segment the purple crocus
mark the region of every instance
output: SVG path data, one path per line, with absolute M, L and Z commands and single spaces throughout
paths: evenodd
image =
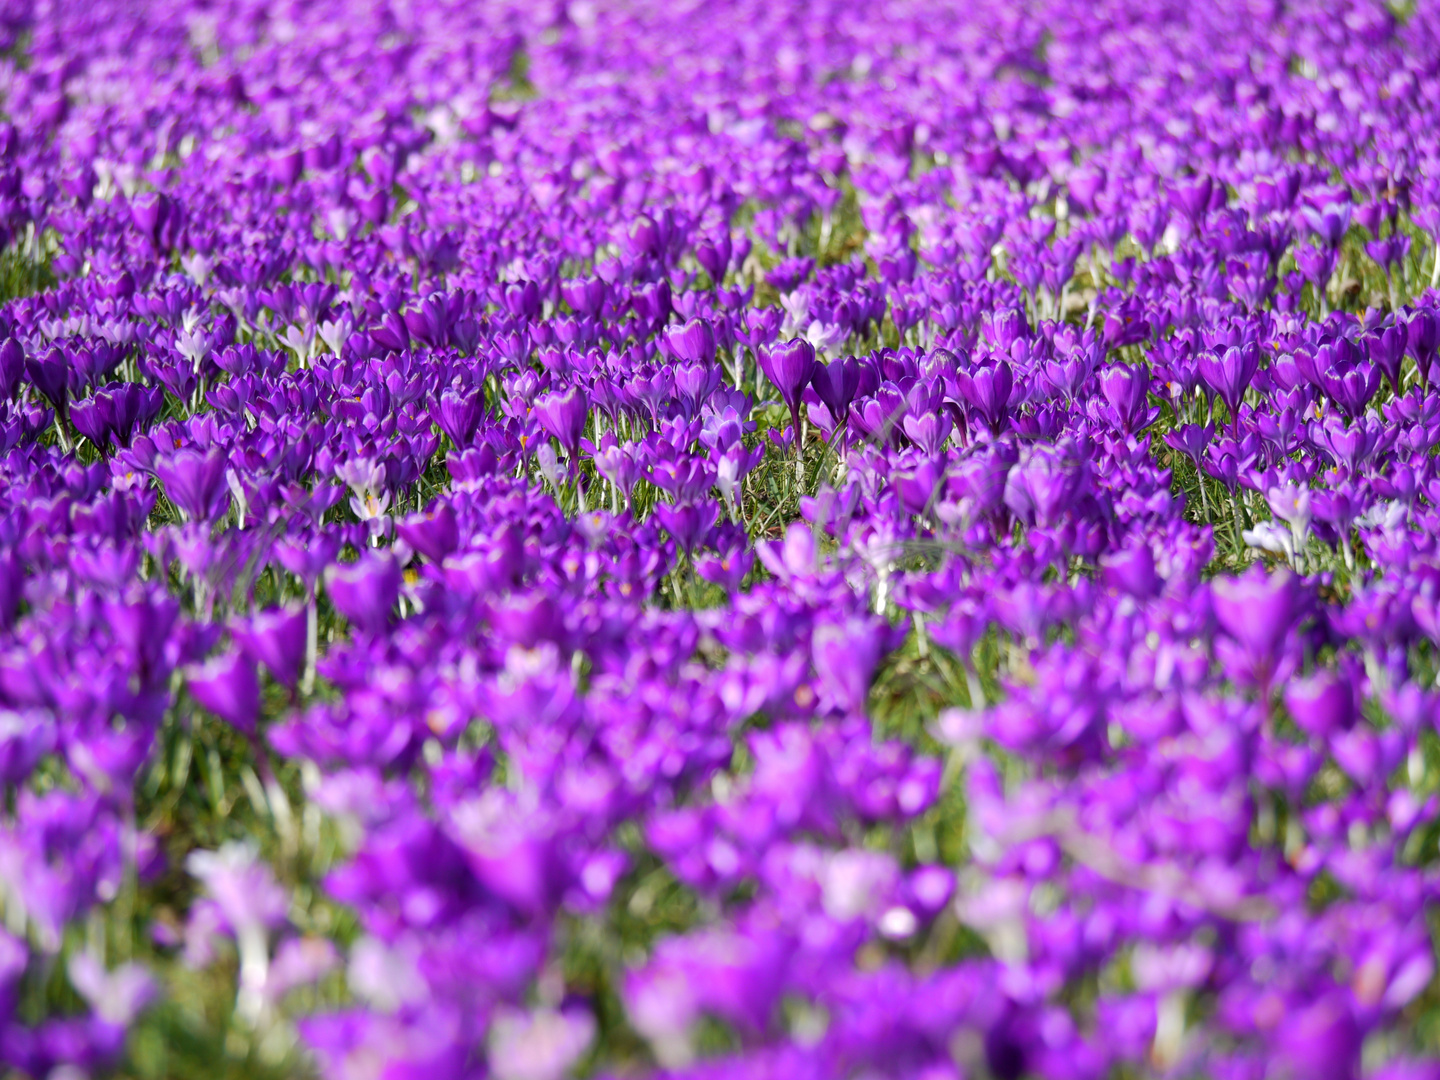
M 1106 369 L 1099 377 L 1100 387 L 1108 407 L 1108 415 L 1112 422 L 1127 434 L 1136 433 L 1153 421 L 1158 412 L 1148 407 L 1149 373 L 1147 369 L 1127 366 L 1117 366 Z
M 9 336 L 0 345 L 0 399 L 11 399 L 15 397 L 26 371 L 26 357 L 23 347 L 13 336 Z
M 956 377 L 961 393 L 972 410 L 993 434 L 999 433 L 1007 418 L 1014 379 L 1013 369 L 1007 361 L 1002 360 L 992 365 L 980 365 L 971 372 L 959 372 Z
M 667 329 L 664 334 L 664 339 L 670 351 L 681 363 L 709 363 L 715 359 L 715 336 L 709 321 L 699 318 L 693 318 L 680 326 Z
M 155 471 L 165 489 L 166 495 L 188 520 L 204 523 L 214 521 L 229 505 L 229 491 L 225 485 L 226 455 L 217 447 L 203 453 L 188 447 L 156 460 Z
M 232 626 L 232 633 L 244 652 L 254 661 L 263 665 L 279 683 L 292 689 L 297 686 L 305 658 L 307 627 L 307 613 L 303 607 L 279 607 L 255 615 Z
M 438 563 L 459 547 L 459 528 L 454 512 L 449 503 L 439 503 L 430 511 L 413 515 L 396 524 L 396 530 L 399 536 L 414 549 L 434 563 Z
M 1252 345 L 1226 348 L 1218 355 L 1203 353 L 1197 357 L 1197 369 L 1208 388 L 1224 402 L 1232 421 L 1232 429 L 1238 432 L 1240 406 L 1246 392 L 1259 368 L 1259 349 Z
M 854 399 L 859 388 L 861 379 L 859 362 L 854 357 L 844 357 L 824 365 L 816 363 L 811 383 L 817 395 L 837 424 L 843 423 L 847 415 L 849 406 Z
M 188 681 L 190 692 L 201 705 L 233 727 L 249 736 L 254 734 L 260 710 L 260 690 L 254 662 L 241 650 L 231 650 L 191 671 Z
M 548 434 L 557 439 L 569 457 L 572 471 L 578 463 L 579 444 L 587 422 L 589 413 L 587 401 L 579 386 L 572 386 L 564 392 L 554 392 L 538 396 L 534 406 L 536 419 Z
M 800 429 L 800 394 L 813 378 L 817 364 L 814 346 L 804 339 L 797 338 L 760 350 L 757 354 L 762 371 L 778 391 L 791 413 L 793 429 L 798 439 Z
M 334 606 L 363 632 L 375 636 L 382 634 L 387 626 L 402 585 L 402 572 L 396 560 L 387 554 L 367 554 L 355 563 L 332 565 L 326 573 L 326 590 Z

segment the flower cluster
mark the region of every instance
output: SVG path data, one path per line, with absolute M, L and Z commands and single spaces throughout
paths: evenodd
M 552 1080 L 577 1075 L 1074 1079 L 1152 1075 L 1270 1080 L 1433 1077 L 1440 1048 L 1434 905 L 1440 874 L 1440 133 L 1440 11 L 1375 3 L 764 2 L 640 3 L 20 0 L 0 7 L 0 984 L 0 1069 L 30 1076 L 220 1074 L 227 1058 L 341 1078 Z M 186 1066 L 176 1030 L 211 1055 Z

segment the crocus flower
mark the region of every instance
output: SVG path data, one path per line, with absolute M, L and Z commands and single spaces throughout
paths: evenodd
M 1228 347 L 1218 357 L 1202 353 L 1197 360 L 1198 371 L 1208 387 L 1224 402 L 1232 420 L 1232 427 L 1238 430 L 1240 404 L 1259 367 L 1259 352 L 1257 347 Z
M 595 1021 L 588 1012 L 571 1009 L 558 1012 L 543 1010 L 527 1015 L 506 1010 L 496 1017 L 491 1026 L 490 1067 L 497 1080 L 560 1080 L 588 1046 L 595 1034 Z
M 303 607 L 278 607 L 258 614 L 232 626 L 232 633 L 243 650 L 254 662 L 262 664 L 278 682 L 293 689 L 297 685 L 305 658 L 307 613 Z
M 1286 686 L 1284 696 L 1287 708 L 1298 726 L 1309 735 L 1323 738 L 1334 732 L 1349 728 L 1356 717 L 1355 690 L 1349 682 L 1331 673 L 1321 671 L 1307 678 L 1291 680 Z
M 761 351 L 758 355 L 761 368 L 771 383 L 775 386 L 791 413 L 793 430 L 798 434 L 800 430 L 799 406 L 801 392 L 810 383 L 816 367 L 815 350 L 810 343 L 802 339 L 794 339 Z
M 1212 597 L 1216 616 L 1222 630 L 1242 648 L 1251 664 L 1250 670 L 1261 683 L 1266 683 L 1275 672 L 1288 633 L 1303 611 L 1300 588 L 1293 575 L 1284 570 L 1270 577 L 1257 569 L 1239 577 L 1217 579 L 1212 586 Z
M 190 692 L 200 704 L 235 728 L 247 734 L 254 734 L 260 710 L 260 691 L 254 664 L 250 657 L 238 650 L 233 650 L 207 662 L 191 672 L 188 682 Z
M 588 406 L 579 388 L 573 386 L 565 392 L 541 395 L 535 401 L 535 416 L 546 432 L 558 440 L 569 457 L 572 469 L 576 466 L 580 440 L 588 418 Z
M 205 523 L 212 521 L 227 509 L 230 494 L 223 481 L 227 464 L 225 455 L 216 447 L 202 454 L 196 449 L 183 448 L 172 455 L 158 459 L 155 465 L 156 473 L 164 486 L 167 496 L 189 520 Z
M 371 554 L 352 564 L 339 564 L 331 567 L 326 576 L 326 589 L 333 603 L 358 629 L 373 635 L 383 633 L 400 592 L 402 577 L 400 568 L 391 556 Z
M 68 966 L 70 981 L 91 1006 L 100 1019 L 121 1028 L 128 1026 L 136 1017 L 159 993 L 153 977 L 141 966 L 132 962 L 107 971 L 101 962 L 87 951 L 73 955 Z
M 7 336 L 0 346 L 0 398 L 9 399 L 13 398 L 18 390 L 26 371 L 26 358 L 22 345 L 12 336 Z
M 715 337 L 709 322 L 703 319 L 695 318 L 678 327 L 668 329 L 664 336 L 670 350 L 681 363 L 709 363 L 715 359 Z
M 1145 428 L 1154 418 L 1157 412 L 1147 407 L 1149 373 L 1145 369 L 1117 366 L 1105 370 L 1100 376 L 1101 390 L 1109 407 L 1110 415 L 1121 430 L 1127 433 L 1133 433 Z
M 432 562 L 439 563 L 459 546 L 459 534 L 457 521 L 452 508 L 446 503 L 439 503 L 430 511 L 413 515 L 398 523 L 396 529 L 398 536 Z
M 1006 419 L 1013 383 L 1013 370 L 1008 362 L 1003 360 L 992 366 L 979 366 L 971 373 L 961 372 L 957 374 L 959 387 L 967 402 L 992 433 L 998 432 Z
M 230 842 L 216 851 L 195 850 L 186 859 L 187 870 L 202 883 L 207 898 L 223 920 L 223 928 L 235 936 L 240 956 L 239 988 L 236 1008 L 244 1021 L 253 1024 L 259 1020 L 264 1003 L 264 990 L 269 968 L 269 934 L 283 924 L 289 899 L 270 870 L 260 859 L 253 844 Z

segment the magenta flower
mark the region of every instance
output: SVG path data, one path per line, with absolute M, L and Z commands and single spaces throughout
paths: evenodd
M 247 620 L 232 625 L 231 631 L 241 648 L 251 660 L 264 666 L 279 683 L 293 689 L 297 685 L 305 658 L 307 613 L 302 607 L 279 607 L 258 614 Z
M 204 523 L 211 522 L 228 508 L 230 494 L 225 484 L 226 456 L 216 447 L 202 454 L 196 449 L 184 448 L 171 455 L 157 459 L 155 470 L 169 498 L 188 520 Z
M 572 470 L 577 464 L 580 440 L 588 420 L 588 406 L 584 396 L 578 387 L 573 387 L 562 393 L 553 392 L 537 397 L 534 406 L 536 418 L 546 433 L 557 439 L 569 458 Z
M 201 705 L 233 727 L 247 735 L 254 734 L 260 710 L 260 689 L 253 661 L 241 651 L 232 650 L 191 671 L 188 681 L 190 692 Z
M 402 585 L 401 569 L 394 559 L 386 555 L 367 555 L 356 563 L 332 565 L 326 575 L 326 590 L 335 607 L 360 630 L 371 635 L 381 635 L 387 626 Z
M 775 386 L 791 413 L 793 430 L 798 434 L 800 430 L 799 406 L 801 393 L 813 378 L 817 365 L 814 347 L 801 338 L 793 340 L 761 350 L 758 355 L 761 368 L 771 384 Z
M 688 321 L 681 326 L 667 329 L 664 333 L 664 339 L 671 353 L 682 363 L 709 363 L 715 359 L 715 336 L 709 322 L 703 319 L 696 318 Z

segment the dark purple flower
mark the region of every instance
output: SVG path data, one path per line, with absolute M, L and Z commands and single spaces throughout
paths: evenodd
M 1440 345 L 1440 323 L 1432 311 L 1420 311 L 1412 316 L 1407 325 L 1407 344 L 1409 353 L 1415 360 L 1422 385 L 1427 388 L 1438 345 Z
M 1144 367 L 1115 366 L 1105 370 L 1099 377 L 1101 390 L 1109 407 L 1109 417 L 1120 429 L 1128 434 L 1135 433 L 1152 423 L 1159 411 L 1148 408 L 1149 372 Z
M 711 500 L 698 504 L 687 502 L 672 506 L 664 503 L 657 504 L 655 508 L 656 519 L 687 555 L 705 541 L 718 516 L 716 504 Z
M 812 379 L 817 364 L 814 346 L 804 339 L 797 338 L 759 351 L 758 356 L 762 371 L 779 392 L 782 399 L 791 411 L 793 428 L 798 438 L 800 427 L 799 406 L 802 392 Z
M 1394 394 L 1399 395 L 1401 384 L 1401 368 L 1408 343 L 1406 326 L 1402 324 L 1388 327 L 1368 339 L 1367 345 L 1369 358 L 1385 375 L 1390 384 Z
M 1213 425 L 1200 426 L 1194 423 L 1180 426 L 1165 434 L 1164 438 L 1167 445 L 1189 457 L 1199 469 L 1201 455 L 1214 437 L 1215 431 Z
M 1322 739 L 1335 732 L 1347 729 L 1353 724 L 1357 714 L 1356 693 L 1350 682 L 1330 672 L 1322 671 L 1307 678 L 1290 680 L 1285 687 L 1284 697 L 1287 708 L 1298 726 L 1308 734 Z
M 869 618 L 853 617 L 843 622 L 825 622 L 816 627 L 812 637 L 812 652 L 821 702 L 828 707 L 847 712 L 864 711 L 875 671 L 887 645 L 886 636 Z
M 1202 176 L 1196 179 L 1179 182 L 1169 190 L 1170 202 L 1196 227 L 1201 223 L 1212 208 L 1212 196 L 1214 192 L 1214 184 L 1210 176 Z
M 536 398 L 534 407 L 536 419 L 548 434 L 557 439 L 569 457 L 572 470 L 578 465 L 579 444 L 587 422 L 589 413 L 586 397 L 578 386 L 571 386 L 567 391 L 544 394 Z
M 1003 426 L 1008 415 L 1009 403 L 1014 381 L 1013 370 L 1008 362 L 1002 360 L 993 365 L 980 365 L 971 372 L 960 372 L 956 376 L 959 388 L 966 402 L 992 433 L 998 433 Z
M 244 652 L 232 650 L 190 671 L 188 681 L 191 694 L 206 709 L 245 734 L 254 734 L 260 711 L 260 690 L 254 663 Z
M 304 581 L 308 587 L 313 585 L 325 569 L 333 563 L 339 554 L 341 543 L 334 535 L 322 533 L 305 539 L 283 540 L 276 544 L 274 551 L 275 557 L 284 568 Z
M 699 318 L 695 318 L 688 321 L 681 326 L 668 328 L 665 332 L 664 337 L 671 353 L 682 363 L 709 363 L 715 359 L 715 336 L 709 321 Z
M 435 414 L 436 421 L 457 449 L 464 449 L 470 445 L 484 413 L 484 399 L 477 390 L 464 391 L 447 388 L 441 395 Z
M 832 361 L 826 365 L 816 363 L 811 383 L 816 393 L 837 424 L 843 423 L 847 415 L 849 405 L 854 400 L 860 385 L 860 364 L 854 357 L 846 357 Z
M 724 554 L 699 554 L 694 557 L 694 568 L 700 578 L 720 586 L 732 594 L 738 592 L 745 577 L 754 566 L 755 556 L 750 550 L 740 550 Z
M 8 336 L 0 346 L 0 399 L 13 399 L 17 393 L 26 370 L 26 357 L 23 348 L 13 336 Z
M 25 370 L 32 384 L 53 405 L 62 422 L 68 417 L 71 373 L 69 360 L 59 348 L 51 347 L 41 354 L 27 359 Z
M 279 607 L 255 615 L 232 626 L 232 634 L 246 654 L 255 662 L 263 665 L 279 683 L 292 689 L 297 686 L 305 658 L 308 615 L 306 609 L 297 607 Z
M 1261 684 L 1268 684 L 1286 644 L 1287 635 L 1303 613 L 1301 589 L 1294 576 L 1284 569 L 1271 576 L 1258 567 L 1239 577 L 1217 578 L 1211 585 L 1212 604 L 1221 629 L 1241 647 L 1250 666 L 1247 670 Z
M 188 447 L 156 460 L 155 471 L 172 503 L 190 520 L 204 523 L 213 521 L 228 509 L 230 494 L 225 482 L 227 459 L 224 451 L 213 447 L 204 453 Z
M 598 277 L 578 280 L 560 282 L 560 291 L 562 299 L 578 314 L 594 316 L 600 312 L 607 295 L 606 283 Z
M 1349 228 L 1353 205 L 1348 203 L 1329 206 L 1320 211 L 1306 207 L 1302 212 L 1305 221 L 1312 233 L 1329 249 L 1337 249 Z
M 355 563 L 332 565 L 326 573 L 326 589 L 334 606 L 362 632 L 376 636 L 384 633 L 402 586 L 402 571 L 397 562 L 387 554 L 367 554 Z
M 1238 430 L 1240 405 L 1246 392 L 1259 368 L 1259 350 L 1256 345 L 1227 348 L 1217 356 L 1207 353 L 1200 354 L 1197 358 L 1197 370 L 1206 384 L 1225 404 L 1232 420 L 1232 425 Z
M 1287 1008 L 1274 1037 L 1274 1075 L 1290 1080 L 1352 1080 L 1359 1075 L 1359 1065 L 1363 1035 L 1347 993 L 1335 992 L 1308 1004 L 1297 1002 Z
M 413 515 L 396 524 L 396 529 L 401 539 L 434 564 L 440 562 L 459 547 L 459 530 L 454 512 L 448 503 L 440 502 L 430 511 Z

